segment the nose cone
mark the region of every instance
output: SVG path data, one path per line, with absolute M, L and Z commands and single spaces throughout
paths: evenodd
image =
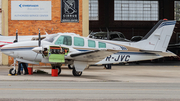
M 14 55 L 14 51 L 11 51 L 10 46 L 9 45 L 5 45 L 7 46 L 3 46 L 1 49 L 1 52 L 9 56 L 16 57 Z
M 31 50 L 37 53 L 41 53 L 42 51 L 42 47 L 36 47 Z

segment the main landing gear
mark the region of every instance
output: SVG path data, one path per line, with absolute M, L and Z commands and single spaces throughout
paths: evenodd
M 82 72 L 78 71 L 77 72 L 73 64 L 68 64 L 68 68 L 70 69 L 74 69 L 72 71 L 73 76 L 81 76 L 82 74 Z
M 82 72 L 80 71 L 76 71 L 75 67 L 73 66 L 75 65 L 68 65 L 68 68 L 73 70 L 72 71 L 73 76 L 81 76 L 82 74 Z M 61 71 L 61 65 L 52 65 L 52 69 L 58 69 L 58 75 L 60 75 Z
M 71 69 L 75 68 L 74 67 L 74 65 L 70 64 L 68 64 L 68 68 Z
M 103 66 L 107 69 L 111 69 L 112 65 L 111 67 L 111 64 L 107 64 Z
M 74 70 L 76 69 L 74 68 L 73 68 L 72 72 L 74 76 L 81 76 L 82 74 L 82 72 Z

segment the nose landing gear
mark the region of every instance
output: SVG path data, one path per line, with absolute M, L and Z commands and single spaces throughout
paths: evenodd
M 9 74 L 14 75 L 16 74 L 16 69 L 12 68 L 9 70 Z
M 12 64 L 13 66 L 14 67 L 9 70 L 9 74 L 14 75 L 16 74 L 16 70 L 15 67 L 16 63 L 16 59 L 14 59 L 14 63 Z

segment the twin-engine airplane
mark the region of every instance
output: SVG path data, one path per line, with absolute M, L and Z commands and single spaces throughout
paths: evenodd
M 147 34 L 141 41 L 137 42 L 125 42 L 105 40 L 100 40 L 83 37 L 73 33 L 59 33 L 50 37 L 46 37 L 45 39 L 37 41 L 29 41 L 19 42 L 7 45 L 2 47 L 1 50 L 4 54 L 14 57 L 14 65 L 18 61 L 26 63 L 37 64 L 40 62 L 44 63 L 48 63 L 52 64 L 52 68 L 57 68 L 59 71 L 59 75 L 61 71 L 61 65 L 63 64 L 74 65 L 72 72 L 74 76 L 81 76 L 82 72 L 86 67 L 86 66 L 94 64 L 99 65 L 114 64 L 138 61 L 146 60 L 150 60 L 160 58 L 167 56 L 177 56 L 169 51 L 167 51 L 167 47 L 171 38 L 176 22 L 174 21 L 160 20 Z M 14 68 L 10 69 L 11 74 L 16 74 L 15 65 Z M 39 36 L 40 38 L 40 33 Z

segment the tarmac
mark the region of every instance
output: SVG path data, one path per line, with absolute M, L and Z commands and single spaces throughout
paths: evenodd
M 127 65 L 120 64 L 118 65 L 114 65 L 113 64 L 112 69 L 106 69 L 105 70 L 103 66 L 89 66 L 91 67 L 85 69 L 83 72 L 82 76 L 78 77 L 74 77 L 72 73 L 72 70 L 67 67 L 68 66 L 63 66 L 60 75 L 56 77 L 51 76 L 51 67 L 38 67 L 40 66 L 33 67 L 33 71 L 34 71 L 33 75 L 22 75 L 12 76 L 8 76 L 9 70 L 9 69 L 13 67 L 7 66 L 0 66 L 0 80 L 5 80 L 32 81 L 38 80 L 43 81 L 73 81 L 82 82 L 80 81 L 87 82 L 123 82 L 142 83 L 180 83 L 180 63 L 178 62 L 164 62 L 162 63 L 141 63 L 139 64 L 131 63 Z M 36 70 L 44 71 L 44 73 L 35 73 Z
M 179 61 L 175 62 L 167 62 L 160 63 L 144 63 L 136 64 L 134 63 L 114 65 L 113 64 L 112 69 L 106 69 L 102 66 L 91 66 L 83 71 L 82 76 L 78 77 L 73 77 L 72 70 L 65 66 L 62 67 L 62 70 L 60 75 L 56 77 L 51 76 L 51 67 L 45 67 L 39 66 L 33 67 L 34 72 L 33 75 L 22 75 L 10 76 L 8 75 L 10 66 L 0 66 L 0 100 L 7 101 L 31 101 L 29 100 L 38 101 L 60 101 L 58 100 L 65 101 L 179 101 L 180 97 L 180 63 Z M 42 72 L 36 72 L 37 70 Z

